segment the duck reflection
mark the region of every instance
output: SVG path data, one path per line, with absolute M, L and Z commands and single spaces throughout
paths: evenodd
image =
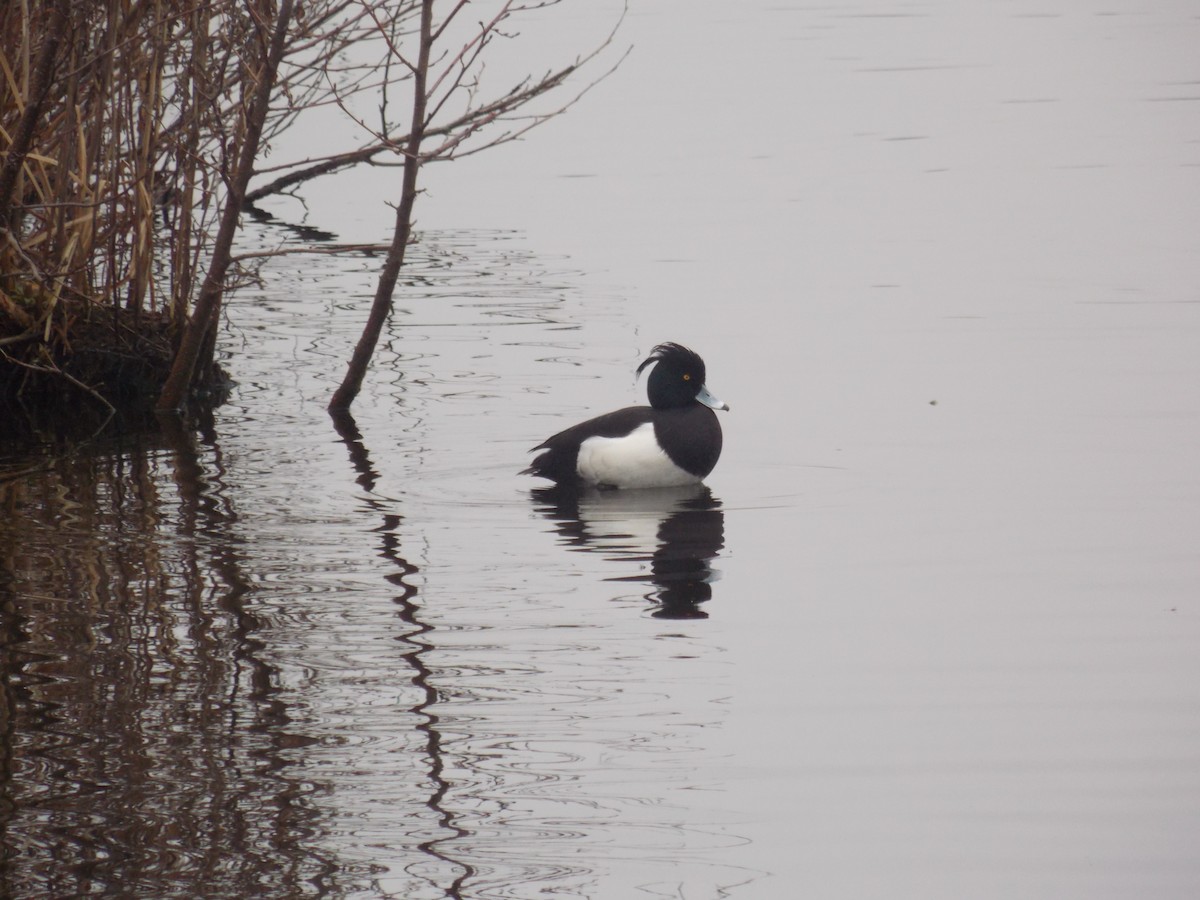
M 654 617 L 671 619 L 708 618 L 701 605 L 712 598 L 712 584 L 719 576 L 710 564 L 724 546 L 724 517 L 720 502 L 703 483 L 679 487 L 625 491 L 555 487 L 534 489 L 530 494 L 540 513 L 555 523 L 555 531 L 572 550 L 600 553 L 615 561 L 647 562 L 649 569 L 636 575 L 614 576 L 607 581 L 648 583 L 655 587 L 645 596 L 657 604 Z

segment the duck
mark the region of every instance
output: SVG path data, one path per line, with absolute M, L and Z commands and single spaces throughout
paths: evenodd
M 530 452 L 542 451 L 522 473 L 548 479 L 563 487 L 593 487 L 601 489 L 629 489 L 674 487 L 699 483 L 714 469 L 722 451 L 723 433 L 714 410 L 729 411 L 729 405 L 716 398 L 706 387 L 706 366 L 699 354 L 675 342 L 657 344 L 637 369 L 637 375 L 653 364 L 646 384 L 650 406 L 631 406 L 592 418 L 557 433 L 536 446 Z

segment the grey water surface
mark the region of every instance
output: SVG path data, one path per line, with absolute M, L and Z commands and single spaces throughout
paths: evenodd
M 1194 3 L 696 3 L 632 1 L 617 41 L 634 52 L 579 105 L 522 142 L 428 171 L 417 210 L 421 234 L 354 420 L 334 424 L 324 410 L 366 314 L 381 258 L 303 253 L 279 258 L 230 304 L 221 352 L 237 384 L 230 401 L 196 423 L 131 423 L 93 438 L 0 427 L 0 896 L 528 898 L 1188 898 L 1200 896 L 1200 60 L 1200 13 Z M 725 454 L 704 488 L 557 496 L 519 472 L 532 445 L 567 423 L 641 399 L 635 365 L 661 340 L 681 341 L 705 355 L 711 389 L 724 400 Z M 269 205 L 275 224 L 248 225 L 244 249 L 300 245 L 299 222 L 352 242 L 386 240 L 398 175 L 371 169 Z M 528 69 L 572 55 L 612 27 L 621 5 L 592 3 L 539 12 L 512 47 Z M 315 133 L 272 152 L 300 157 Z

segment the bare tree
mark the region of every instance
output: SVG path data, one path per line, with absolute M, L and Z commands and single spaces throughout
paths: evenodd
M 412 85 L 411 120 L 402 144 L 403 176 L 393 235 L 367 320 L 344 377 L 328 404 L 331 412 L 347 410 L 359 392 L 382 329 L 392 309 L 392 299 L 407 247 L 412 237 L 413 210 L 418 191 L 418 173 L 426 162 L 451 160 L 511 141 L 564 111 L 597 82 L 589 82 L 566 103 L 538 113 L 526 110 L 532 101 L 562 86 L 580 66 L 592 60 L 612 42 L 613 33 L 589 54 L 538 78 L 529 78 L 491 98 L 480 97 L 480 73 L 485 49 L 497 38 L 505 36 L 506 23 L 521 13 L 554 5 L 557 1 L 527 3 L 509 0 L 499 3 L 491 19 L 478 23 L 456 51 L 441 52 L 451 28 L 467 5 L 466 0 L 435 4 L 434 0 L 422 0 L 420 23 L 413 48 L 387 37 L 389 55 Z M 374 144 L 325 163 L 327 167 L 370 160 L 385 149 L 402 145 L 376 130 Z M 435 21 L 434 5 L 448 10 Z M 457 114 L 449 114 L 456 100 L 461 103 Z
M 495 40 L 511 37 L 510 19 L 558 2 L 490 0 L 492 12 L 479 24 L 468 21 L 468 0 L 233 0 L 73 3 L 63 0 L 25 0 L 0 4 L 0 395 L 20 393 L 33 376 L 109 398 L 123 389 L 158 396 L 159 409 L 175 409 L 190 392 L 216 376 L 213 354 L 221 301 L 240 265 L 232 245 L 243 203 L 363 161 L 404 165 L 397 229 L 377 300 L 385 318 L 405 244 L 410 239 L 417 170 L 427 160 L 456 158 L 515 138 L 566 108 L 525 112 L 533 100 L 558 88 L 600 49 L 573 63 L 485 98 L 480 77 L 484 51 Z M 324 107 L 337 107 L 358 124 L 359 145 L 295 165 L 262 167 L 263 149 L 301 116 Z M 357 383 L 348 383 L 338 402 L 349 403 L 370 357 L 373 338 L 356 357 Z M 388 120 L 396 95 L 413 91 L 399 127 Z M 356 109 L 378 107 L 378 122 L 369 127 Z M 382 323 L 373 309 L 368 331 Z M 249 191 L 253 176 L 267 183 Z

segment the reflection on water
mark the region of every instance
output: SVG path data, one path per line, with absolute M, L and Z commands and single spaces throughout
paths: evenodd
M 724 545 L 724 517 L 720 502 L 704 484 L 671 488 L 624 491 L 580 489 L 559 486 L 535 489 L 531 494 L 539 511 L 554 522 L 563 543 L 575 550 L 611 555 L 618 560 L 644 563 L 650 567 L 644 574 L 611 577 L 607 580 L 653 584 L 654 588 L 646 597 L 659 605 L 653 616 L 666 619 L 707 618 L 708 614 L 700 605 L 712 598 L 712 583 L 717 577 L 710 565 Z
M 378 516 L 379 555 L 396 568 L 384 577 L 399 590 L 394 599 L 398 616 L 407 628 L 396 639 L 405 645 L 400 657 L 411 669 L 411 682 L 418 690 L 417 702 L 408 708 L 416 719 L 415 729 L 423 738 L 423 748 L 428 767 L 428 795 L 422 800 L 436 821 L 440 832 L 418 840 L 416 850 L 429 858 L 430 865 L 409 865 L 408 870 L 434 889 L 434 896 L 462 898 L 463 883 L 475 872 L 473 866 L 454 855 L 453 841 L 467 836 L 468 831 L 457 825 L 455 813 L 445 803 L 450 784 L 446 777 L 439 716 L 435 710 L 439 695 L 432 679 L 432 672 L 424 657 L 431 647 L 429 635 L 433 628 L 421 620 L 419 607 L 415 601 L 417 589 L 411 580 L 420 570 L 401 555 L 399 527 L 403 517 L 391 511 L 393 505 L 375 496 L 379 476 L 353 416 L 347 410 L 333 413 L 333 423 L 346 448 L 369 511 Z M 439 881 L 439 869 L 449 868 L 448 878 Z
M 362 260 L 298 262 L 277 287 L 234 311 L 260 352 L 233 356 L 234 398 L 204 422 L 131 422 L 96 439 L 92 427 L 67 440 L 53 422 L 0 436 L 0 896 L 32 897 L 124 892 L 154 897 L 307 895 L 424 898 L 630 895 L 646 885 L 734 885 L 756 876 L 703 857 L 742 840 L 692 814 L 697 788 L 714 791 L 696 765 L 725 718 L 719 652 L 700 636 L 648 624 L 620 583 L 645 583 L 657 618 L 701 618 L 724 537 L 721 504 L 704 488 L 538 499 L 550 526 L 596 555 L 604 570 L 581 580 L 523 494 L 528 482 L 508 474 L 537 422 L 479 418 L 529 393 L 544 393 L 547 368 L 578 392 L 609 390 L 589 354 L 624 372 L 628 363 L 593 335 L 582 349 L 560 278 L 503 233 L 429 235 L 419 254 L 359 417 L 330 420 L 313 398 L 328 396 L 368 295 L 354 293 Z M 312 272 L 348 285 L 342 293 L 311 289 Z M 616 317 L 605 340 L 629 344 Z M 686 876 L 674 872 L 686 854 L 697 855 Z M 501 353 L 494 344 L 498 326 L 510 337 Z M 482 420 L 497 443 L 477 441 Z
M 313 739 L 293 726 L 278 685 L 278 672 L 263 654 L 262 621 L 246 601 L 251 588 L 242 566 L 245 550 L 235 539 L 239 505 L 222 484 L 222 455 L 210 424 L 195 434 L 177 428 L 131 436 L 102 453 L 67 453 L 46 458 L 41 473 L 0 480 L 0 605 L 0 721 L 0 829 L 3 835 L 3 896 L 60 896 L 122 892 L 143 896 L 182 896 L 189 885 L 205 884 L 214 896 L 256 896 L 268 885 L 280 893 L 313 894 L 331 870 L 331 861 L 311 837 L 321 830 L 320 813 L 304 799 L 322 786 L 296 777 L 288 756 Z

